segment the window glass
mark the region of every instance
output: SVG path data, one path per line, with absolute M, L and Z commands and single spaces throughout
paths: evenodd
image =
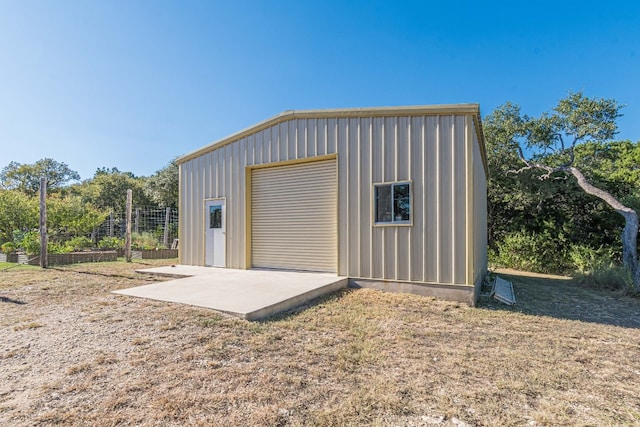
M 391 185 L 380 185 L 375 187 L 376 215 L 375 222 L 392 222 L 392 190 Z
M 407 183 L 405 184 L 398 184 L 393 186 L 394 194 L 394 221 L 410 221 L 410 199 L 409 184 Z
M 406 223 L 411 221 L 411 198 L 410 183 L 406 182 L 401 183 L 387 184 L 379 184 L 374 186 L 374 190 L 375 210 L 374 215 L 376 223 Z
M 209 224 L 209 228 L 222 228 L 222 207 L 218 205 L 219 206 L 210 206 Z

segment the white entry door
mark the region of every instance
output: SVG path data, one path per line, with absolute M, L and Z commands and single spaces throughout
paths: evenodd
M 205 265 L 209 266 L 226 267 L 226 258 L 225 254 L 226 250 L 225 227 L 225 200 L 207 200 L 205 204 L 205 228 L 206 238 L 205 255 Z

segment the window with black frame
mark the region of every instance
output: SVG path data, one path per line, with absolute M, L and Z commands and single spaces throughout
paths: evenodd
M 374 184 L 374 198 L 375 208 L 374 216 L 376 224 L 410 224 L 411 220 L 411 184 L 408 182 L 400 182 L 396 183 Z

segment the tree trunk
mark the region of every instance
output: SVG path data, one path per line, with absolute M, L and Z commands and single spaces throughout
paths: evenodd
M 638 215 L 634 210 L 625 206 L 609 193 L 594 186 L 590 183 L 579 170 L 574 167 L 567 167 L 566 170 L 575 176 L 580 187 L 586 192 L 599 198 L 609 204 L 613 209 L 624 217 L 625 221 L 625 226 L 622 233 L 623 253 L 623 263 L 629 270 L 632 276 L 634 290 L 640 293 L 640 269 L 637 251 L 637 240 L 639 228 Z

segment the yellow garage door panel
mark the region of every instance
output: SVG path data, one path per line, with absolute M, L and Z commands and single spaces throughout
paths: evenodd
M 337 272 L 337 205 L 336 164 L 335 160 L 331 160 L 268 168 L 256 169 L 252 171 L 251 189 L 252 237 L 252 267 L 258 267 L 333 272 Z

